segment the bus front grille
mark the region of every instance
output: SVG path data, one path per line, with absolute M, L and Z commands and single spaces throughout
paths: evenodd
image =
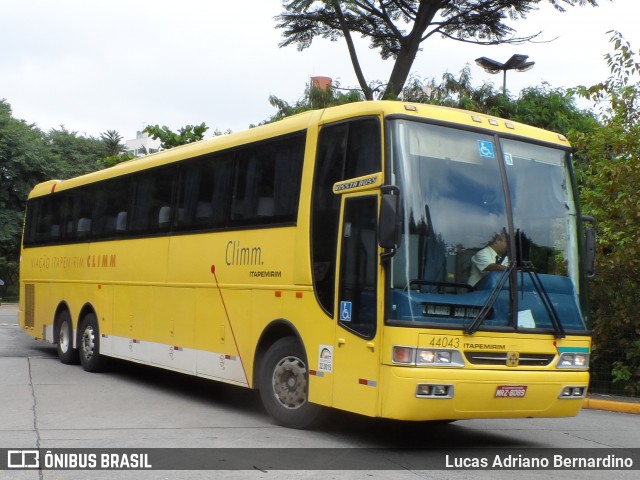
M 524 353 L 506 352 L 464 352 L 465 357 L 471 364 L 478 365 L 536 366 L 546 366 L 550 364 L 556 356 L 552 354 Z

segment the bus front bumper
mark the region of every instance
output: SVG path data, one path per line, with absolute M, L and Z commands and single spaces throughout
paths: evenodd
M 385 418 L 416 421 L 485 418 L 566 417 L 577 415 L 581 408 L 586 394 L 589 378 L 588 371 L 532 371 L 513 369 L 497 370 L 400 367 L 384 365 L 381 372 L 381 384 L 386 386 L 381 393 L 381 416 Z

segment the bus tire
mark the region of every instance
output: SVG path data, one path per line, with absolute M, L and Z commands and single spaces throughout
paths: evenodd
M 100 336 L 98 324 L 95 314 L 91 313 L 85 316 L 81 323 L 79 342 L 79 352 L 80 362 L 84 370 L 88 372 L 97 372 L 103 370 L 107 359 L 99 353 L 100 343 Z
M 317 423 L 322 415 L 322 407 L 308 402 L 308 386 L 309 378 L 304 351 L 297 340 L 292 337 L 285 337 L 275 342 L 267 351 L 263 358 L 259 376 L 259 389 L 262 402 L 269 415 L 280 425 L 291 428 L 301 429 L 309 427 Z
M 59 315 L 56 322 L 57 353 L 60 360 L 63 364 L 75 364 L 79 363 L 79 357 L 78 350 L 73 347 L 73 327 L 71 317 L 68 311 L 64 310 Z

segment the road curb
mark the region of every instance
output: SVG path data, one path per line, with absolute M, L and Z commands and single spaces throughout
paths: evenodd
M 603 410 L 617 412 L 621 413 L 640 414 L 640 403 L 632 403 L 594 398 L 586 398 L 583 405 L 583 408 L 588 409 Z

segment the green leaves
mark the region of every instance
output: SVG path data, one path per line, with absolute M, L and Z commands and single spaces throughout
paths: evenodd
M 397 0 L 378 1 L 358 0 L 285 0 L 283 4 L 284 12 L 275 17 L 276 27 L 282 29 L 284 40 L 280 43 L 281 47 L 295 45 L 300 51 L 310 47 L 314 39 L 318 37 L 335 41 L 344 38 L 361 89 L 367 99 L 373 99 L 368 83 L 360 65 L 351 36 L 359 36 L 367 40 L 370 48 L 378 51 L 383 60 L 394 59 L 394 64 L 381 98 L 397 98 L 404 87 L 415 59 L 423 43 L 431 36 L 438 35 L 458 41 L 491 45 L 510 43 L 517 44 L 536 38 L 538 34 L 521 37 L 517 36 L 514 28 L 510 26 L 512 20 L 523 19 L 536 8 L 540 0 Z M 564 6 L 597 6 L 596 0 L 548 0 L 560 12 L 564 11 Z
M 202 140 L 208 128 L 204 122 L 198 125 L 187 125 L 179 129 L 178 132 L 174 132 L 166 126 L 152 125 L 147 126 L 143 131 L 148 134 L 154 139 L 160 139 L 162 149 L 169 149 L 178 146 Z
M 594 102 L 598 109 L 601 125 L 586 135 L 572 139 L 582 156 L 589 159 L 582 171 L 580 188 L 584 211 L 598 219 L 598 275 L 591 293 L 593 312 L 595 357 L 594 379 L 622 384 L 625 391 L 632 394 L 640 394 L 640 316 L 638 312 L 637 295 L 640 288 L 640 199 L 638 192 L 640 181 L 640 134 L 638 97 L 640 93 L 640 66 L 630 45 L 619 32 L 611 32 L 612 53 L 604 56 L 612 74 L 606 80 L 589 87 L 581 86 L 576 88 L 576 93 Z

